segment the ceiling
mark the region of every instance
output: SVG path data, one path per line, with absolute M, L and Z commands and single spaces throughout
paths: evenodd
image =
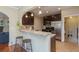
M 52 15 L 56 14 L 61 13 L 61 10 L 63 10 L 73 7 L 71 6 L 40 6 L 40 8 L 36 7 L 35 9 L 31 10 L 35 15 L 41 17 L 45 16 Z M 40 9 L 42 12 L 43 13 L 39 15 L 38 13 Z M 48 11 L 48 13 L 45 12 Z M 59 9 L 60 7 L 60 10 Z
M 17 9 L 17 10 L 20 9 L 25 9 L 34 8 L 36 6 L 9 6 L 10 8 Z
M 41 6 L 39 7 L 41 8 L 37 8 L 40 6 L 34 6 L 33 7 L 31 10 L 30 11 L 34 13 L 34 15 L 41 17 L 51 15 L 57 14 L 62 12 L 60 11 L 63 10 L 71 8 L 73 6 Z M 32 7 L 32 6 L 9 6 L 12 8 L 17 9 L 21 9 L 25 8 L 25 10 L 29 8 L 27 7 Z M 40 9 L 42 11 L 42 14 L 39 15 L 38 13 Z M 61 10 L 58 9 L 59 7 L 60 9 Z M 45 12 L 48 11 L 48 13 Z
M 24 7 L 22 6 L 9 6 L 10 8 L 17 9 L 22 9 Z

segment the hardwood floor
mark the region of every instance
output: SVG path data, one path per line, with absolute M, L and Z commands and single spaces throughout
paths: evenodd
M 56 52 L 79 52 L 79 46 L 76 44 L 68 42 L 64 42 L 58 41 L 56 39 Z M 14 50 L 15 45 L 11 46 L 8 46 L 8 44 L 0 44 L 0 52 L 20 52 L 25 52 L 25 50 L 17 45 L 17 48 L 16 46 L 15 51 Z
M 9 46 L 7 45 L 9 44 L 0 44 L 0 52 L 26 52 L 24 49 L 17 45 L 16 44 L 16 48 L 15 45 Z M 14 48 L 15 48 L 15 49 L 14 50 Z
M 76 44 L 70 42 L 66 42 L 56 41 L 56 52 L 79 52 L 79 46 Z
M 5 49 L 6 51 L 8 50 L 4 48 L 8 47 L 8 44 L 0 44 L 0 52 L 3 52 Z

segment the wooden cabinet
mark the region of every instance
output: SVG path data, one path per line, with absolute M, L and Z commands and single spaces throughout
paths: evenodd
M 56 52 L 56 38 L 55 37 L 57 36 L 55 36 L 51 38 L 51 45 L 50 43 L 51 47 L 51 52 Z
M 25 25 L 33 25 L 34 23 L 34 16 L 31 16 L 32 13 L 30 12 L 28 12 L 24 14 L 22 18 L 22 24 Z M 27 17 L 26 18 L 26 16 L 27 16 Z
M 43 24 L 45 28 L 44 30 L 43 28 L 43 31 L 50 32 L 56 34 L 56 38 L 54 39 L 61 40 L 61 14 L 57 14 L 55 15 L 45 16 L 44 19 Z
M 44 24 L 43 22 L 44 25 L 48 24 L 49 21 L 49 25 L 51 21 L 61 21 L 61 14 L 57 14 L 55 15 L 46 16 L 42 19 L 44 19 Z

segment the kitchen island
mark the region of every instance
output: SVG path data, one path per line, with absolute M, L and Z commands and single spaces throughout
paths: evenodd
M 22 36 L 23 34 L 24 39 L 31 39 L 32 47 L 33 52 L 50 52 L 53 51 L 51 52 L 55 51 L 55 34 L 54 34 L 47 32 L 38 31 L 30 30 L 21 30 Z

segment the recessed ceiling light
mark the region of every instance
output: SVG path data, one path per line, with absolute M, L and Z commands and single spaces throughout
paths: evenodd
M 48 11 L 45 12 L 48 13 Z
M 40 9 L 39 14 L 42 14 L 42 11 Z
M 31 16 L 34 16 L 32 12 Z
M 26 15 L 25 17 L 27 18 L 29 16 Z
M 58 8 L 58 10 L 61 10 L 61 8 Z
M 68 17 L 71 19 L 72 19 L 72 16 Z
M 40 7 L 41 6 L 37 7 L 40 8 Z

